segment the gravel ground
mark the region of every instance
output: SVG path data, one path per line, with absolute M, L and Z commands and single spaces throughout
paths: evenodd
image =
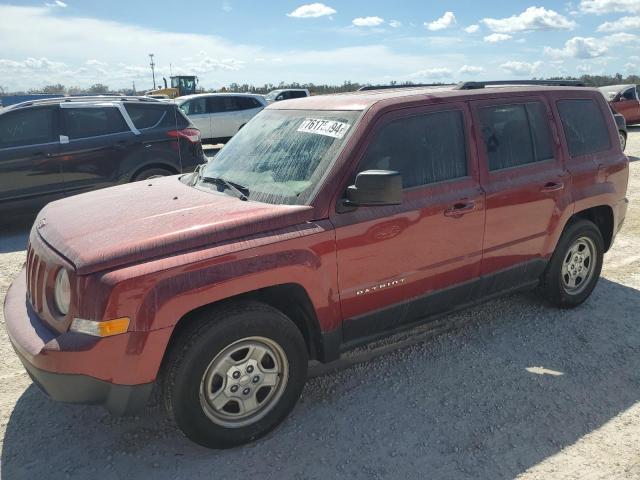
M 529 294 L 510 296 L 444 319 L 441 323 L 395 337 L 354 352 L 328 366 L 315 366 L 300 403 L 281 427 L 265 439 L 248 446 L 227 451 L 210 451 L 190 443 L 168 422 L 156 401 L 140 417 L 114 418 L 98 407 L 64 405 L 47 400 L 32 384 L 10 347 L 4 328 L 0 328 L 0 355 L 4 360 L 0 385 L 1 475 L 3 479 L 40 478 L 172 479 L 243 478 L 258 474 L 262 479 L 393 478 L 440 478 L 533 479 L 564 478 L 640 479 L 640 329 L 637 323 L 640 306 L 640 146 L 640 126 L 631 130 L 627 152 L 631 157 L 630 205 L 626 223 L 611 251 L 606 255 L 603 277 L 591 298 L 577 310 L 561 311 L 544 306 Z M 17 225 L 0 235 L 0 302 L 25 259 L 26 225 Z

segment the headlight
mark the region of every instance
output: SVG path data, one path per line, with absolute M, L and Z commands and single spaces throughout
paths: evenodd
M 62 315 L 67 315 L 70 303 L 70 285 L 68 272 L 63 268 L 58 271 L 55 280 L 54 296 L 55 306 Z

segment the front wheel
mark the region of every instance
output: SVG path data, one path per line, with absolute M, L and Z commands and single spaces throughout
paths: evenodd
M 602 266 L 604 250 L 604 242 L 600 230 L 593 222 L 586 220 L 579 220 L 569 224 L 563 233 L 545 271 L 542 276 L 539 291 L 543 297 L 555 306 L 562 308 L 572 308 L 578 306 L 588 298 L 595 287 L 599 278 Z
M 188 320 L 193 323 L 181 335 L 169 354 L 163 388 L 166 409 L 189 439 L 209 448 L 229 448 L 253 441 L 274 429 L 288 414 L 296 404 L 305 382 L 308 362 L 306 345 L 300 332 L 290 319 L 279 311 L 265 304 L 253 302 L 217 309 Z

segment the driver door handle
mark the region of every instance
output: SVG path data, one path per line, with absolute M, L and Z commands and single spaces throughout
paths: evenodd
M 446 209 L 443 214 L 448 217 L 453 217 L 457 218 L 462 216 L 473 211 L 475 211 L 476 207 L 476 202 L 466 202 L 468 203 L 459 202 Z
M 548 182 L 539 190 L 542 192 L 552 192 L 559 191 L 564 189 L 564 183 L 562 182 Z

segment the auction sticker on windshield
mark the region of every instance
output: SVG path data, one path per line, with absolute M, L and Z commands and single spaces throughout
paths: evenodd
M 304 132 L 328 136 L 339 139 L 343 138 L 350 126 L 350 124 L 338 121 L 318 119 L 306 118 L 297 130 L 299 132 Z

